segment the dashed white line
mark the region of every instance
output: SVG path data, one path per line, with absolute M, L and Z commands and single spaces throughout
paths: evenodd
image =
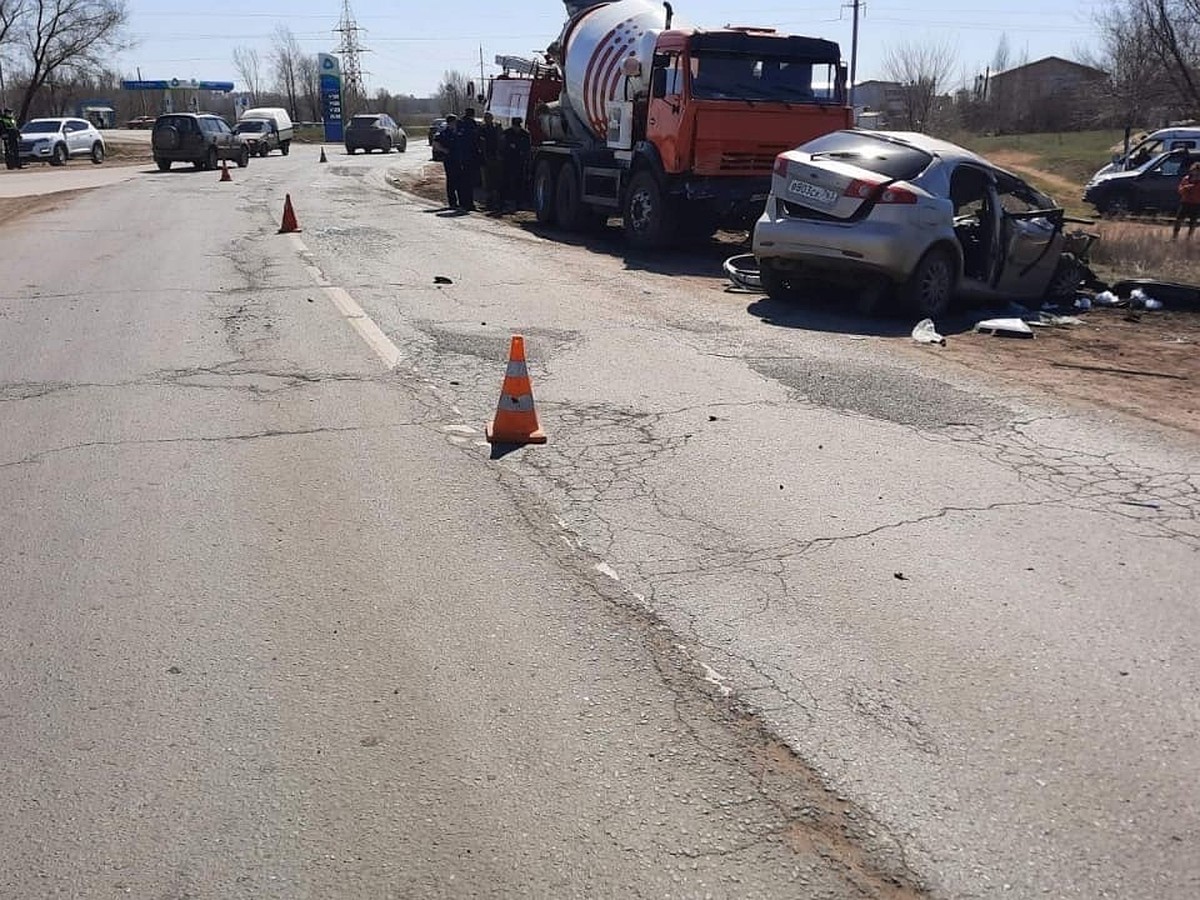
M 331 283 L 319 267 L 311 263 L 312 255 L 299 236 L 295 233 L 287 235 L 301 258 L 306 261 L 305 268 L 311 278 L 325 293 L 342 315 L 387 368 L 394 368 L 403 357 L 399 348 L 395 345 L 346 290 Z

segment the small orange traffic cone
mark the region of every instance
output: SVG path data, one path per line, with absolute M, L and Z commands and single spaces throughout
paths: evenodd
M 322 146 L 321 149 L 319 161 L 321 163 L 327 163 L 327 159 L 326 152 L 324 146 Z
M 299 226 L 295 215 L 290 197 L 290 194 L 285 194 L 285 203 L 281 226 L 278 233 L 281 234 L 299 232 L 302 230 Z
M 492 444 L 544 444 L 547 439 L 539 424 L 526 363 L 523 336 L 515 335 L 511 339 L 510 356 L 494 421 L 486 427 L 486 439 Z
M 219 181 L 222 182 L 231 182 L 232 180 L 226 160 L 222 160 L 222 172 Z

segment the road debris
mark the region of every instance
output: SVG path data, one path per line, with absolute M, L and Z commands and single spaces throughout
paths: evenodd
M 1060 315 L 1043 311 L 1039 315 L 1037 319 L 1030 319 L 1025 321 L 1031 326 L 1038 327 L 1065 327 L 1085 324 L 1084 320 L 1076 316 L 1066 315 Z
M 433 280 L 435 284 L 453 284 L 453 280 L 448 277 L 439 275 L 435 276 Z
M 762 289 L 760 269 L 755 256 L 751 254 L 741 254 L 729 258 L 724 261 L 723 267 L 736 292 L 761 293 Z
M 1012 317 L 981 320 L 975 325 L 975 332 L 991 334 L 995 336 L 1010 336 L 1030 338 L 1034 337 L 1034 333 L 1030 325 L 1021 318 Z
M 926 318 L 917 323 L 914 327 L 911 334 L 913 340 L 919 343 L 928 344 L 938 344 L 942 346 L 946 346 L 946 341 L 944 337 L 937 332 L 934 323 L 932 319 Z

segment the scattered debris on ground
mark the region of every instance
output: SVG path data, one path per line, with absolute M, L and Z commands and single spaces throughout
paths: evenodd
M 914 327 L 911 334 L 913 340 L 918 343 L 927 344 L 938 344 L 945 347 L 946 340 L 942 335 L 937 332 L 934 322 L 930 319 L 926 318 L 917 323 Z

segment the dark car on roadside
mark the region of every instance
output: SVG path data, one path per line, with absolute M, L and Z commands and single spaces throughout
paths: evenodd
M 190 162 L 198 169 L 216 169 L 222 159 L 231 161 L 244 168 L 248 165 L 251 147 L 219 116 L 201 113 L 171 113 L 159 116 L 154 125 L 152 136 L 153 159 L 161 171 L 169 170 L 173 162 Z
M 407 136 L 401 127 L 387 114 L 362 114 L 354 116 L 346 126 L 344 134 L 344 143 L 348 153 L 352 154 L 361 149 L 368 153 L 376 149 L 388 154 L 395 146 L 401 153 L 406 150 Z
M 1116 216 L 1143 213 L 1174 213 L 1179 205 L 1178 184 L 1192 163 L 1200 160 L 1200 155 L 1190 154 L 1186 148 L 1160 154 L 1134 169 L 1097 174 L 1085 187 L 1083 200 L 1095 207 L 1100 214 Z

